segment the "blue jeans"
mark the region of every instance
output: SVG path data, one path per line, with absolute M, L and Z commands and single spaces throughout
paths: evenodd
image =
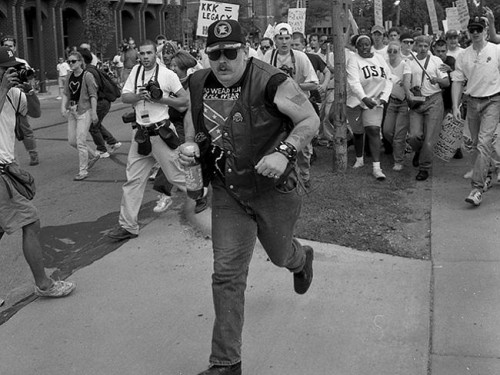
M 276 266 L 288 268 L 292 273 L 301 271 L 305 263 L 305 252 L 300 244 L 293 236 L 295 225 L 300 213 L 302 200 L 295 189 L 287 193 L 272 190 L 248 201 L 241 201 L 230 195 L 221 181 L 217 179 L 212 182 L 213 189 L 212 208 L 212 233 L 214 257 L 214 272 L 212 276 L 212 287 L 215 315 L 210 362 L 215 365 L 231 365 L 241 361 L 242 332 L 244 319 L 244 296 L 249 266 L 257 237 L 270 259 Z
M 107 115 L 109 111 L 111 106 L 110 102 L 104 99 L 100 99 L 102 100 L 98 100 L 96 110 L 99 122 L 90 125 L 89 132 L 95 144 L 98 151 L 103 152 L 107 152 L 107 149 L 105 143 L 109 145 L 113 145 L 118 142 L 113 136 L 102 124 L 103 119 Z
M 490 167 L 491 157 L 494 149 L 493 144 L 493 138 L 498 123 L 500 119 L 500 95 L 487 99 L 480 99 L 470 97 L 467 102 L 467 119 L 474 147 L 475 155 L 475 162 L 473 170 L 472 183 L 472 187 L 482 189 Z
M 409 126 L 409 111 L 407 101 L 397 102 L 391 98 L 387 110 L 383 128 L 383 136 L 392 144 L 394 161 L 396 163 L 402 164 L 404 160 L 404 156 L 406 143 L 406 137 Z
M 409 143 L 413 150 L 420 153 L 419 160 L 419 169 L 429 171 L 432 165 L 433 149 L 439 135 L 444 115 L 444 106 L 441 92 L 429 97 L 417 110 L 410 110 L 410 128 Z

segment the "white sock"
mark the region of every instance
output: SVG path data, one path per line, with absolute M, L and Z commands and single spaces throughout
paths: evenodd
M 363 157 L 356 157 L 356 162 L 363 163 L 364 163 L 364 161 Z
M 380 166 L 380 162 L 373 162 L 373 169 L 381 169 Z

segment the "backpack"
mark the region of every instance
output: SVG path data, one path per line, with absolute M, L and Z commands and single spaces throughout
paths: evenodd
M 95 78 L 96 78 L 96 82 L 98 86 L 98 98 L 101 99 L 103 98 L 113 103 L 117 98 L 121 96 L 121 91 L 117 84 L 113 81 L 111 77 L 104 73 L 100 70 L 93 66 L 87 66 L 87 70 L 92 73 Z

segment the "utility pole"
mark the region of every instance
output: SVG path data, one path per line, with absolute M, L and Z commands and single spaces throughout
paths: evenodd
M 334 172 L 339 172 L 344 173 L 347 169 L 347 141 L 346 94 L 346 71 L 345 52 L 346 34 L 348 29 L 348 11 L 351 0 L 332 0 L 333 6 L 332 19 L 334 63 L 334 102 L 328 115 L 334 126 L 334 148 L 332 168 Z

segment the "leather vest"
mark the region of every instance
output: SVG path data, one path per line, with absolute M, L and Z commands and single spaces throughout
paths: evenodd
M 276 181 L 256 173 L 255 166 L 263 156 L 272 153 L 279 143 L 287 137 L 293 126 L 290 119 L 277 110 L 276 106 L 266 100 L 266 86 L 272 76 L 283 73 L 278 69 L 252 57 L 249 61 L 243 80 L 241 93 L 222 128 L 223 145 L 226 157 L 224 175 L 224 183 L 229 192 L 239 199 L 244 200 L 253 198 L 275 187 Z M 204 124 L 203 109 L 203 88 L 211 69 L 205 69 L 195 72 L 190 76 L 189 85 L 192 115 L 195 131 L 195 140 L 200 148 L 204 182 L 206 186 L 215 177 L 215 161 L 211 154 L 211 139 Z

